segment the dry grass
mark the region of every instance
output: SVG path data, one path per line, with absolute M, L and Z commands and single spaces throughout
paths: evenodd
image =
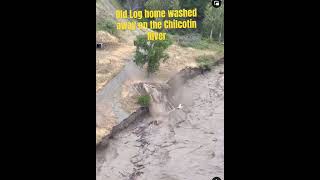
M 168 60 L 160 65 L 160 70 L 154 75 L 154 79 L 157 81 L 164 82 L 168 81 L 174 74 L 178 73 L 178 72 L 186 67 L 194 67 L 198 66 L 196 59 L 200 56 L 206 55 L 207 56 L 215 56 L 217 55 L 215 51 L 209 50 L 203 50 L 195 49 L 188 47 L 182 47 L 178 45 L 174 44 L 174 45 L 170 46 L 167 51 L 170 57 Z
M 98 143 L 102 138 L 103 137 L 111 132 L 113 126 L 116 125 L 116 119 L 111 107 L 109 104 L 100 104 L 102 105 L 97 105 L 96 109 L 97 113 L 96 122 L 96 143 Z
M 101 141 L 103 137 L 110 133 L 110 130 L 106 129 L 107 128 L 102 128 L 96 127 L 96 144 L 97 144 Z
M 140 82 L 138 81 L 127 81 L 122 85 L 121 92 L 120 100 L 121 106 L 122 108 L 129 113 L 132 113 L 137 110 L 140 106 L 137 102 L 139 96 L 138 92 L 134 89 L 133 84 Z
M 115 76 L 121 71 L 127 61 L 133 56 L 134 50 L 135 50 L 133 45 L 129 45 L 126 43 L 119 42 L 119 40 L 115 37 L 105 32 L 97 32 L 97 41 L 106 43 L 106 48 L 102 50 L 97 50 L 96 53 L 96 92 L 100 89 L 106 84 Z

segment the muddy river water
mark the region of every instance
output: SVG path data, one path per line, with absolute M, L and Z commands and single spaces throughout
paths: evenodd
M 109 140 L 108 146 L 96 152 L 96 172 L 97 180 L 186 180 L 208 180 L 217 177 L 224 179 L 224 75 L 222 73 L 224 66 L 220 65 L 210 72 L 196 77 L 187 81 L 187 83 L 176 89 L 174 94 L 175 104 L 182 104 L 184 108 L 175 110 L 164 116 L 148 116 L 135 123 L 132 124 Z M 119 117 L 128 115 L 120 111 L 116 114 Z M 100 94 L 111 93 L 112 89 L 107 91 Z M 102 100 L 96 103 L 102 103 Z M 118 106 L 114 104 L 115 109 Z

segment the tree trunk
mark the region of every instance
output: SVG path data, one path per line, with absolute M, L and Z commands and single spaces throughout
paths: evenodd
M 223 22 L 221 22 L 220 30 L 219 35 L 219 42 L 221 42 L 222 30 L 222 28 Z
M 131 1 L 128 1 L 129 9 L 132 10 L 132 4 L 131 4 L 133 0 L 129 0 Z

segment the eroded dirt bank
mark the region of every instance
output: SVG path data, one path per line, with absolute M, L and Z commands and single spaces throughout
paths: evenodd
M 106 148 L 97 150 L 96 166 L 97 180 L 107 179 L 110 180 L 126 180 L 130 179 L 143 180 L 156 180 L 160 179 L 171 180 L 189 179 L 206 180 L 211 179 L 217 175 L 223 179 L 224 167 L 224 76 L 222 72 L 224 67 L 223 63 L 210 72 L 196 77 L 188 81 L 183 85 L 171 93 L 174 104 L 183 104 L 184 107 L 173 111 L 167 115 L 148 116 L 131 125 L 110 139 Z

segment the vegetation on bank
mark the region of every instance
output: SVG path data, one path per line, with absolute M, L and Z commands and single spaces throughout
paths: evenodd
M 202 36 L 201 34 L 197 33 L 192 33 L 181 36 L 182 35 L 174 35 L 172 36 L 175 41 L 179 45 L 183 47 L 190 47 L 196 49 L 200 49 L 202 50 L 207 49 L 220 52 L 223 52 L 224 48 L 223 44 L 209 39 Z
M 203 56 L 199 56 L 196 60 L 197 63 L 200 68 L 207 70 L 211 70 L 211 69 L 214 64 L 216 60 L 214 56 L 210 55 L 211 56 L 207 55 L 201 55 Z
M 169 58 L 168 54 L 164 52 L 172 43 L 172 42 L 169 36 L 167 36 L 166 40 L 158 41 L 148 41 L 146 36 L 144 35 L 139 35 L 134 42 L 134 44 L 136 47 L 136 51 L 134 59 L 134 62 L 140 67 L 144 67 L 142 66 L 147 65 L 147 70 L 148 76 L 153 73 L 154 73 L 158 70 L 159 70 L 161 60 L 162 61 L 164 61 Z
M 198 29 L 179 29 L 161 30 L 167 33 L 167 39 L 163 41 L 148 41 L 145 35 L 139 35 L 134 42 L 136 50 L 134 61 L 140 67 L 146 67 L 148 76 L 159 70 L 160 64 L 170 57 L 164 51 L 174 42 L 183 47 L 189 47 L 202 50 L 211 50 L 217 52 L 217 57 L 224 53 L 224 4 L 219 8 L 213 8 L 210 1 L 206 0 L 199 0 L 195 1 L 191 0 L 142 0 L 138 1 L 120 0 L 111 0 L 110 3 L 118 9 L 136 10 L 151 9 L 189 9 L 198 8 L 198 17 L 196 18 Z M 100 31 L 106 31 L 111 34 L 119 37 L 119 33 L 116 28 L 116 22 L 111 18 L 106 18 L 104 19 L 97 19 L 96 29 Z M 208 57 L 199 57 L 199 65 L 205 67 L 209 65 Z M 152 19 L 144 19 L 144 21 L 148 21 Z
M 144 107 L 148 107 L 150 103 L 151 97 L 148 95 L 141 95 L 143 96 L 139 96 L 138 99 L 138 104 Z
M 210 1 L 206 0 L 199 0 L 195 1 L 191 0 L 142 0 L 138 1 L 120 0 L 111 0 L 111 4 L 118 9 L 136 10 L 151 9 L 157 10 L 158 9 L 190 9 L 197 8 L 198 17 L 194 19 L 198 22 L 197 23 L 198 29 L 169 29 L 162 30 L 175 36 L 179 36 L 178 40 L 178 44 L 184 47 L 191 47 L 197 49 L 208 49 L 223 52 L 224 32 L 224 4 L 219 8 L 213 8 Z M 97 30 L 106 31 L 113 35 L 118 35 L 116 27 L 116 23 L 113 19 L 108 18 L 97 21 Z M 144 21 L 155 20 L 153 19 L 142 19 Z
M 99 31 L 106 31 L 113 35 L 117 36 L 118 34 L 118 32 L 116 28 L 116 22 L 114 20 L 107 18 L 106 19 L 98 21 L 97 23 L 96 21 L 96 30 Z
M 157 10 L 162 9 L 166 10 L 173 9 L 192 9 L 197 8 L 198 16 L 193 19 L 197 21 L 197 26 L 199 27 L 196 31 L 193 29 L 176 29 L 164 30 L 171 34 L 185 35 L 191 33 L 199 33 L 202 37 L 210 40 L 210 42 L 214 41 L 223 42 L 224 40 L 224 2 L 221 7 L 217 8 L 212 7 L 211 1 L 205 0 L 196 0 L 198 1 L 190 0 L 140 0 L 141 1 L 118 0 L 119 4 L 126 9 L 131 10 L 135 10 L 140 9 L 138 10 L 150 9 Z M 147 20 L 155 20 L 153 19 L 144 19 Z M 185 19 L 183 18 L 179 18 L 179 19 Z

